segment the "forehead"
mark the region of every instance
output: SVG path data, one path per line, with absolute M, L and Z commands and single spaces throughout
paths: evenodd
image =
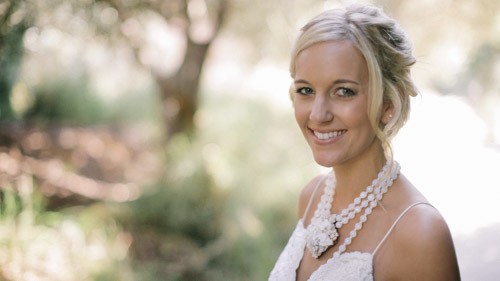
M 297 56 L 295 62 L 295 78 L 312 78 L 319 79 L 323 78 L 328 79 L 340 79 L 347 78 L 356 80 L 362 82 L 368 78 L 368 73 L 366 61 L 360 51 L 355 47 L 351 41 L 347 40 L 340 40 L 338 41 L 329 41 L 317 43 L 310 46 L 301 51 Z

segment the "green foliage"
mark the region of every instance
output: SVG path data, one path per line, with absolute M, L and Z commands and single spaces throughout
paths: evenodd
M 33 105 L 26 114 L 25 118 L 29 120 L 35 120 L 39 122 L 55 123 L 84 124 L 93 124 L 101 122 L 105 119 L 107 114 L 106 109 L 102 102 L 97 97 L 92 94 L 90 89 L 87 74 L 79 76 L 62 75 L 45 82 L 34 89 L 34 96 L 35 100 Z
M 132 220 L 135 227 L 145 228 L 146 227 L 151 227 L 163 234 L 180 235 L 187 237 L 202 246 L 215 239 L 221 232 L 221 220 L 224 209 L 224 202 L 222 196 L 217 190 L 205 169 L 202 162 L 193 161 L 194 166 L 192 171 L 188 172 L 181 176 L 176 177 L 167 171 L 167 177 L 149 192 L 137 200 L 132 203 L 131 207 L 135 215 Z M 176 159 L 176 165 L 184 161 L 191 161 L 183 159 Z
M 5 189 L 0 194 L 1 201 L 0 208 L 0 215 L 3 217 L 16 216 L 20 213 L 22 209 L 20 196 L 15 192 L 9 189 Z
M 19 185 L 14 187 L 2 186 L 1 194 L 0 233 L 0 280 L 25 280 L 29 279 L 46 280 L 131 280 L 126 256 L 127 250 L 127 239 L 107 211 L 103 212 L 103 205 L 96 205 L 83 209 L 66 210 L 62 212 L 52 212 L 44 210 L 42 198 L 30 181 L 28 175 L 21 175 Z
M 106 106 L 108 114 L 107 120 L 108 119 L 110 123 L 118 123 L 151 122 L 155 123 L 158 119 L 159 121 L 162 114 L 162 104 L 156 88 L 152 85 L 142 85 L 129 89 L 129 91 L 120 95 L 120 97 L 113 100 L 111 104 L 107 103 Z
M 160 104 L 157 100 L 155 89 L 150 87 L 145 90 L 132 89 L 127 93 L 123 93 L 119 99 L 111 98 L 112 102 L 107 102 L 93 87 L 88 73 L 84 70 L 78 74 L 74 73 L 55 75 L 46 79 L 40 84 L 36 86 L 32 89 L 32 94 L 34 98 L 33 104 L 23 117 L 24 119 L 43 124 L 55 123 L 73 125 L 92 125 L 105 123 L 112 124 L 117 124 L 129 122 L 135 122 L 156 120 L 160 112 Z
M 11 120 L 15 118 L 14 113 L 11 107 L 10 100 L 11 89 L 16 81 L 24 52 L 23 47 L 23 36 L 30 24 L 29 23 L 31 15 L 26 13 L 25 11 L 21 11 L 22 7 L 22 1 L 14 1 L 4 5 L 0 12 L 0 121 Z M 21 20 L 13 21 L 12 18 L 17 11 L 17 17 L 22 16 Z
M 121 221 L 127 230 L 131 232 L 134 238 L 130 254 L 133 259 L 134 273 L 136 280 L 206 280 L 206 265 L 219 251 L 217 246 L 224 231 L 223 224 L 226 208 L 225 195 L 214 183 L 197 151 L 199 147 L 184 135 L 180 135 L 173 139 L 166 154 L 166 167 L 165 176 L 155 185 L 149 188 L 144 195 L 137 200 L 126 205 L 125 211 L 119 216 Z
M 267 280 L 270 272 L 278 256 L 285 244 L 293 228 L 296 219 L 294 215 L 289 212 L 289 208 L 282 205 L 276 205 L 278 206 L 262 208 L 257 213 L 257 217 L 267 228 L 258 235 L 251 235 L 242 230 L 234 237 L 224 253 L 214 259 L 209 265 L 206 270 L 210 277 L 208 280 L 236 280 L 240 281 L 249 280 Z M 240 225 L 245 223 L 245 221 L 240 220 L 236 220 Z

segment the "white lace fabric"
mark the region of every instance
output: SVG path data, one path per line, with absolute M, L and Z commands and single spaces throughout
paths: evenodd
M 414 207 L 422 204 L 432 206 L 427 202 L 415 202 L 406 208 L 393 223 L 375 249 L 373 253 L 353 252 L 344 252 L 337 256 L 333 256 L 324 264 L 319 267 L 310 277 L 308 281 L 365 281 L 373 281 L 373 257 L 398 223 L 408 211 Z M 296 271 L 299 266 L 303 256 L 306 243 L 306 230 L 303 224 L 303 219 L 298 221 L 296 227 L 283 251 L 279 257 L 275 266 L 270 275 L 269 281 L 296 281 Z
M 373 257 L 371 253 L 353 252 L 344 252 L 340 256 L 330 258 L 327 262 L 319 267 L 310 277 L 307 281 L 331 281 L 335 280 L 350 281 L 373 281 Z M 296 281 L 296 271 L 299 266 L 303 256 L 306 243 L 306 232 L 302 220 L 299 220 L 296 227 L 283 251 L 279 257 L 269 277 L 269 281 Z

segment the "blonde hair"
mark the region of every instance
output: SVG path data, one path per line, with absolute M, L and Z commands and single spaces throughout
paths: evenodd
M 412 54 L 412 47 L 406 36 L 395 20 L 386 15 L 381 8 L 370 5 L 352 5 L 342 9 L 336 9 L 325 11 L 314 18 L 303 27 L 292 49 L 290 68 L 291 77 L 295 77 L 295 59 L 301 51 L 316 43 L 339 40 L 349 40 L 359 49 L 366 61 L 369 75 L 368 116 L 377 137 L 380 140 L 387 158 L 392 160 L 392 150 L 390 141 L 408 119 L 410 108 L 410 96 L 416 96 L 418 92 L 411 78 L 410 68 L 416 61 Z M 393 116 L 386 125 L 381 122 L 383 108 L 387 105 L 393 105 Z

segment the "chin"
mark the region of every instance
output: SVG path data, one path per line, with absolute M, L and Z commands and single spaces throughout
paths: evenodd
M 314 157 L 316 163 L 321 166 L 325 167 L 330 168 L 338 164 L 338 161 L 337 161 L 333 159 L 329 159 L 325 157 L 317 156 Z

